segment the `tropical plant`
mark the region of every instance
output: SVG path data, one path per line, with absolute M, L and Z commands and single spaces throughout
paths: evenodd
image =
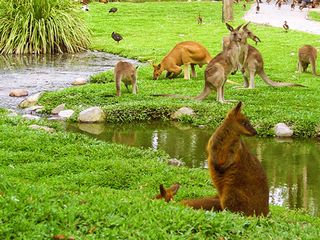
M 0 54 L 26 54 L 31 53 L 35 54 L 58 53 L 67 52 L 72 53 L 81 51 L 87 48 L 90 42 L 90 33 L 81 17 L 76 5 L 71 0 L 0 0 Z

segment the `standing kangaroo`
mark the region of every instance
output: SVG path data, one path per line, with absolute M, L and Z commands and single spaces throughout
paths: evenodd
M 212 91 L 214 88 L 217 92 L 217 100 L 221 103 L 225 103 L 226 101 L 224 98 L 224 86 L 228 76 L 231 72 L 235 72 L 239 67 L 239 57 L 241 49 L 240 45 L 241 37 L 239 30 L 241 27 L 241 25 L 235 29 L 227 23 L 225 24 L 230 32 L 229 39 L 229 43 L 222 52 L 221 52 L 212 59 L 207 66 L 205 72 L 205 85 L 203 90 L 201 94 L 194 99 L 198 100 L 202 100 L 206 98 Z
M 253 136 L 257 133 L 241 110 L 242 103 L 240 101 L 236 107 L 230 110 L 223 122 L 216 130 L 208 141 L 207 149 L 209 170 L 213 183 L 217 189 L 218 195 L 214 197 L 207 197 L 202 199 L 184 200 L 181 203 L 195 209 L 200 209 L 220 211 L 226 209 L 232 212 L 240 212 L 247 216 L 267 216 L 269 212 L 269 189 L 266 175 L 259 160 L 252 154 L 246 145 L 241 139 L 241 135 L 249 136 Z
M 294 86 L 298 86 L 302 87 L 304 86 L 300 84 L 281 82 L 275 82 L 270 79 L 266 74 L 264 70 L 264 62 L 261 54 L 256 48 L 252 46 L 247 43 L 247 38 L 250 38 L 256 42 L 261 42 L 259 38 L 252 33 L 247 27 L 249 23 L 247 23 L 242 29 L 242 37 L 241 41 L 242 51 L 240 59 L 240 62 L 242 66 L 242 70 L 244 82 L 244 87 L 252 89 L 255 87 L 254 82 L 254 78 L 257 73 L 261 77 L 264 82 L 271 86 L 276 87 Z M 250 80 L 249 84 L 248 76 Z
M 299 49 L 298 54 L 298 59 L 299 57 L 298 64 L 298 71 L 302 73 L 302 69 L 305 72 L 309 64 L 311 64 L 312 70 L 312 74 L 315 76 L 317 76 L 316 71 L 317 50 L 313 46 L 309 45 L 305 45 Z
M 172 78 L 176 77 L 180 74 L 182 70 L 180 66 L 184 65 L 184 79 L 190 79 L 189 65 L 191 65 L 192 73 L 191 71 L 192 77 L 196 77 L 195 66 L 197 63 L 201 67 L 209 62 L 212 58 L 207 49 L 200 44 L 196 42 L 190 41 L 182 42 L 177 44 L 163 59 L 158 65 L 156 64 L 153 65 L 154 70 L 153 73 L 153 78 L 154 80 L 158 79 L 162 72 L 165 70 L 167 71 L 166 77 Z
M 128 85 L 132 85 L 132 90 L 133 94 L 136 94 L 137 92 L 137 74 L 135 66 L 128 62 L 120 61 L 116 64 L 114 71 L 114 75 L 116 84 L 117 97 L 121 95 L 121 88 L 120 90 L 121 81 L 124 82 L 125 85 L 128 90 Z

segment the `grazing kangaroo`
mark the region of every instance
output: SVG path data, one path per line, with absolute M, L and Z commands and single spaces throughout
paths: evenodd
M 228 76 L 231 72 L 235 72 L 239 67 L 239 58 L 241 47 L 240 48 L 241 35 L 239 31 L 242 25 L 239 26 L 235 29 L 227 23 L 225 24 L 230 32 L 229 39 L 230 42 L 226 48 L 212 59 L 207 66 L 205 72 L 205 85 L 203 90 L 201 94 L 194 99 L 198 100 L 202 100 L 206 98 L 212 91 L 214 88 L 217 92 L 217 100 L 221 103 L 225 103 L 226 101 L 224 98 L 224 86 Z
M 298 59 L 299 57 L 298 64 L 298 71 L 300 72 L 303 70 L 305 72 L 309 64 L 311 64 L 312 70 L 312 74 L 315 76 L 317 76 L 316 71 L 317 50 L 317 49 L 310 45 L 305 45 L 299 49 L 298 54 Z
M 209 62 L 212 58 L 207 49 L 200 44 L 196 42 L 191 41 L 182 42 L 177 44 L 163 59 L 158 65 L 154 64 L 153 67 L 154 68 L 153 75 L 154 80 L 158 79 L 162 72 L 165 70 L 167 71 L 166 77 L 172 78 L 176 77 L 180 74 L 182 70 L 180 66 L 184 65 L 184 79 L 190 79 L 189 66 L 191 64 L 192 73 L 191 71 L 192 77 L 196 77 L 195 66 L 197 63 L 201 67 Z
M 173 200 L 174 194 L 175 196 L 180 187 L 180 184 L 176 183 L 177 184 L 173 184 L 170 188 L 166 189 L 163 186 L 163 184 L 160 184 L 160 194 L 156 195 L 155 198 L 156 199 L 164 199 L 166 203 L 172 200 Z
M 247 23 L 242 29 L 242 34 L 241 43 L 242 51 L 240 59 L 240 62 L 242 66 L 242 70 L 244 82 L 244 87 L 252 89 L 254 88 L 254 78 L 257 73 L 261 77 L 264 82 L 271 86 L 275 87 L 296 86 L 305 87 L 300 84 L 281 82 L 275 82 L 270 79 L 266 74 L 264 70 L 264 62 L 261 54 L 256 48 L 252 46 L 247 43 L 247 38 L 250 38 L 256 42 L 261 42 L 259 38 L 252 33 L 247 27 L 249 23 Z M 249 84 L 248 76 L 250 80 Z
M 125 85 L 129 92 L 128 85 L 132 85 L 132 90 L 133 94 L 136 94 L 137 92 L 137 75 L 136 68 L 131 63 L 122 61 L 119 61 L 116 65 L 114 70 L 114 74 L 116 85 L 117 96 L 119 96 L 121 95 L 120 84 L 121 86 L 121 81 L 124 82 Z

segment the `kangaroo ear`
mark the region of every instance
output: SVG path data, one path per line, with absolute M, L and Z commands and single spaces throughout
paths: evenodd
M 242 28 L 245 29 L 247 29 L 247 27 L 250 23 L 250 20 L 249 22 L 245 24 Z
M 241 112 L 242 104 L 241 100 L 233 110 L 233 112 L 235 115 Z
M 242 24 L 238 26 L 235 30 L 239 31 L 243 24 Z
M 159 188 L 160 186 L 160 193 L 162 197 L 165 197 L 166 195 L 166 191 L 164 187 L 163 188 L 163 184 L 160 184 Z
M 172 195 L 175 195 L 179 189 L 180 188 L 180 184 L 178 183 L 174 184 L 170 187 L 170 188 L 172 192 Z
M 230 31 L 234 31 L 234 28 L 230 25 L 227 23 L 226 22 L 227 29 Z

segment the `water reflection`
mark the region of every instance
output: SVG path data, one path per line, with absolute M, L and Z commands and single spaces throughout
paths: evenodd
M 320 195 L 320 191 L 319 187 L 320 183 L 320 143 L 312 140 L 286 140 L 259 138 L 246 138 L 245 140 L 254 154 L 258 157 L 267 173 L 270 187 L 270 200 L 271 204 L 286 206 L 291 209 L 301 208 L 306 209 L 313 215 L 320 215 L 319 209 Z M 74 131 L 81 131 L 101 140 L 145 148 L 160 149 L 165 151 L 173 158 L 181 159 L 188 167 L 206 167 L 206 154 L 205 150 L 207 142 L 213 131 L 209 129 L 192 128 L 178 123 L 168 124 L 152 123 L 154 124 L 116 125 L 97 125 L 93 124 L 89 125 L 84 124 L 69 125 L 67 130 Z

